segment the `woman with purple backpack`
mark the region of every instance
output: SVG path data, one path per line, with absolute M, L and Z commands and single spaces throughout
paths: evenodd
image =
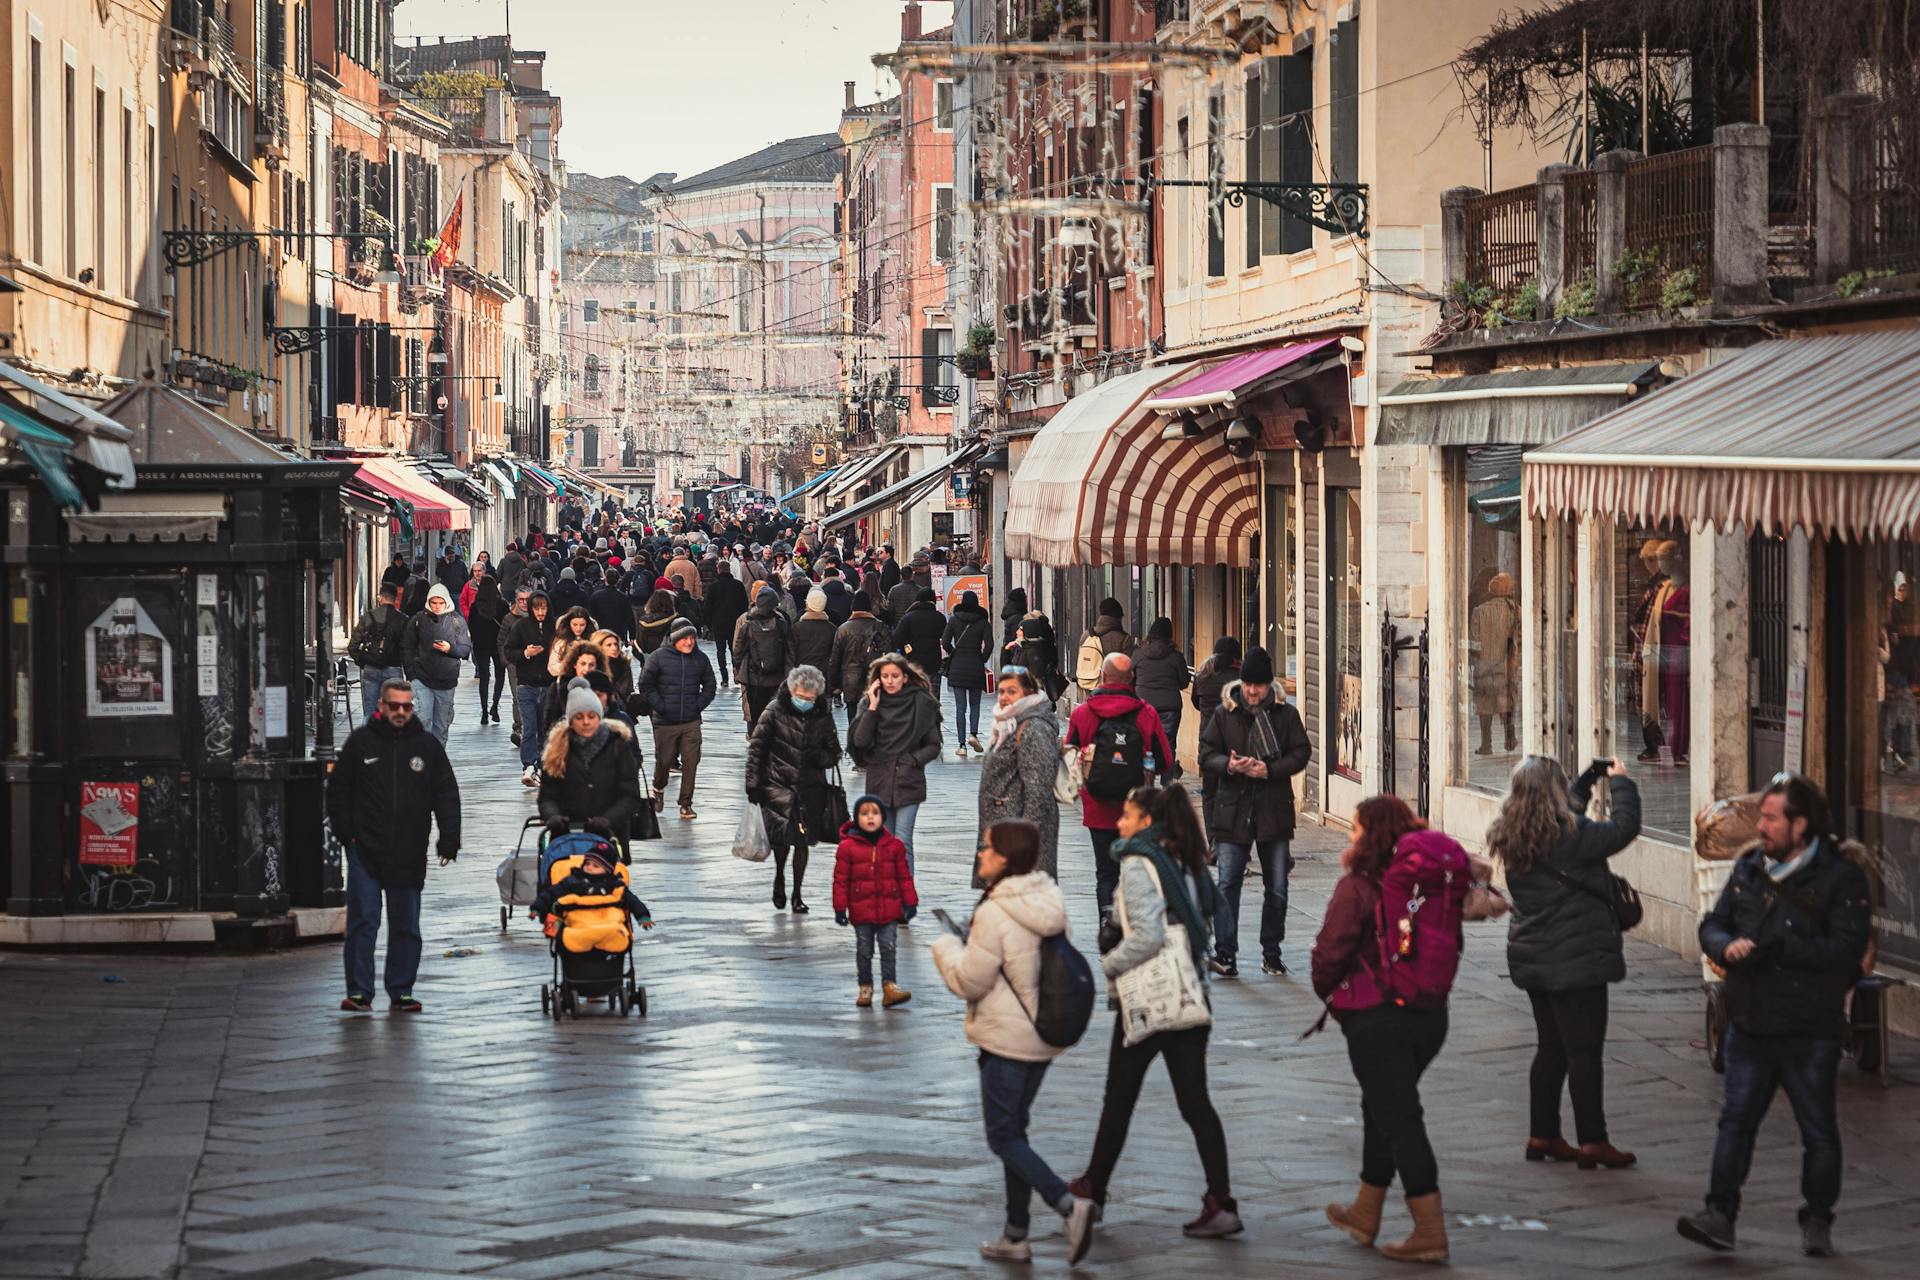
M 1447 994 L 1457 971 L 1461 942 L 1461 909 L 1470 877 L 1466 852 L 1447 835 L 1427 829 L 1402 800 L 1386 794 L 1363 801 L 1354 812 L 1352 838 L 1311 959 L 1311 981 L 1346 1037 L 1351 1066 L 1362 1093 L 1363 1144 L 1359 1191 L 1351 1204 L 1327 1206 L 1327 1218 L 1358 1242 L 1371 1247 L 1378 1234 L 1387 1191 L 1397 1173 L 1415 1228 L 1404 1242 L 1381 1246 L 1382 1255 L 1401 1262 L 1445 1262 L 1448 1250 L 1436 1160 L 1426 1130 L 1418 1086 L 1421 1076 L 1442 1048 L 1448 1029 Z

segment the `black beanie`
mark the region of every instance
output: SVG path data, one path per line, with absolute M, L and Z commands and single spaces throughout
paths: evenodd
M 1173 635 L 1173 626 L 1171 620 L 1163 617 L 1155 620 L 1150 627 L 1148 633 L 1148 639 L 1171 640 Z
M 1237 637 L 1230 635 L 1223 635 L 1217 639 L 1213 649 L 1214 655 L 1224 660 L 1238 663 L 1241 658 L 1242 651 L 1240 642 Z
M 1098 616 L 1109 617 L 1119 619 L 1124 617 L 1123 607 L 1117 599 L 1109 597 L 1102 600 L 1098 607 Z
M 1241 678 L 1243 682 L 1262 685 L 1271 684 L 1274 678 L 1274 667 L 1271 659 L 1264 647 L 1254 646 L 1246 651 L 1241 668 Z

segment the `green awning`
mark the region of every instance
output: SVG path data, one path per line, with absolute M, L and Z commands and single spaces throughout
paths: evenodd
M 0 434 L 18 449 L 60 505 L 67 510 L 84 510 L 87 502 L 71 473 L 68 459 L 75 442 L 66 435 L 44 424 L 32 413 L 7 396 L 0 395 Z
M 1528 446 L 1547 444 L 1616 409 L 1658 380 L 1658 362 L 1516 370 L 1445 378 L 1406 379 L 1380 398 L 1379 424 L 1374 443 L 1381 445 L 1463 446 L 1501 444 Z

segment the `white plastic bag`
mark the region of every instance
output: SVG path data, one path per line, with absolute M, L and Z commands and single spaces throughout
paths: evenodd
M 772 850 L 761 809 L 759 805 L 749 802 L 736 829 L 731 852 L 737 858 L 751 862 L 763 862 L 771 856 Z
M 1069 745 L 1063 745 L 1057 762 L 1053 793 L 1059 803 L 1072 804 L 1079 801 L 1083 784 L 1082 767 L 1079 749 Z

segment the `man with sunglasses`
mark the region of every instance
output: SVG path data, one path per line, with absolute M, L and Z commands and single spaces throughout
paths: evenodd
M 374 954 L 384 901 L 389 923 L 384 981 L 392 1013 L 418 1013 L 423 1008 L 412 992 L 423 947 L 419 921 L 430 823 L 437 823 L 439 862 L 444 867 L 456 859 L 460 842 L 460 798 L 458 784 L 442 744 L 426 729 L 416 713 L 414 687 L 405 679 L 390 679 L 381 687 L 377 715 L 350 733 L 327 781 L 326 807 L 332 835 L 345 849 L 347 913 L 344 958 L 347 994 L 340 1008 L 357 1014 L 372 1011 Z

